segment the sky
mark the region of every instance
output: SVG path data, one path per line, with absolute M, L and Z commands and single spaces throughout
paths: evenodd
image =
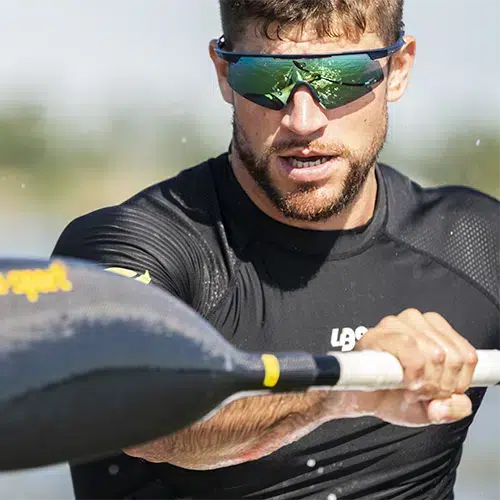
M 189 112 L 205 123 L 220 125 L 220 134 L 228 134 L 230 122 L 230 109 L 220 98 L 214 73 L 207 49 L 209 40 L 221 34 L 217 0 L 0 0 L 0 45 L 3 49 L 0 61 L 0 100 L 9 103 L 13 93 L 29 98 L 38 97 L 50 103 L 50 113 L 96 124 L 111 108 L 127 106 L 168 114 Z M 395 136 L 410 134 L 425 137 L 439 132 L 442 122 L 459 125 L 467 118 L 486 122 L 500 120 L 500 62 L 498 51 L 500 44 L 500 0 L 406 0 L 405 20 L 408 33 L 417 37 L 417 59 L 409 89 L 401 101 L 390 106 Z

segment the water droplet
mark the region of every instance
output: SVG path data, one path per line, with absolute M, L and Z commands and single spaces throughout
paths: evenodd
M 476 143 L 476 146 L 480 146 L 481 142 L 481 141 L 479 138 Z
M 317 462 L 313 459 L 309 459 L 307 462 L 307 466 L 313 468 L 311 467 L 315 467 L 316 463 Z
M 187 143 L 187 139 L 186 137 L 182 137 L 181 140 L 182 143 L 185 144 Z
M 328 495 L 327 500 L 337 500 L 337 496 L 334 494 L 332 493 Z
M 324 473 L 324 469 L 323 467 L 319 467 L 317 470 L 317 473 L 320 475 Z
M 22 189 L 25 189 L 26 185 L 23 183 L 21 186 Z
M 113 476 L 117 475 L 120 469 L 118 465 L 114 464 L 112 465 L 110 465 L 108 469 L 109 474 Z

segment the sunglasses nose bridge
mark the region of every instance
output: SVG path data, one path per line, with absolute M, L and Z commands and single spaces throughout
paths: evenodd
M 292 90 L 288 99 L 287 104 L 288 106 L 292 102 L 297 92 L 304 87 L 312 96 L 315 102 L 323 108 L 324 108 L 323 103 L 322 105 L 321 100 L 313 86 L 309 82 L 303 81 L 298 81 Z
M 282 119 L 282 125 L 298 136 L 309 136 L 324 128 L 328 125 L 328 119 L 325 113 L 325 109 L 321 104 L 316 92 L 308 83 L 297 82 L 290 94 L 284 115 Z M 303 96 L 298 96 L 297 92 L 302 89 L 306 91 Z

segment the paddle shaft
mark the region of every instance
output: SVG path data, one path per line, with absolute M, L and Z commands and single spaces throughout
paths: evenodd
M 339 363 L 339 375 L 334 390 L 352 390 L 371 391 L 385 389 L 397 389 L 404 388 L 404 377 L 403 370 L 397 358 L 388 353 L 372 351 L 356 351 L 344 353 L 331 353 Z M 470 387 L 487 387 L 500 385 L 500 350 L 477 350 L 478 360 Z
M 0 432 L 1 445 L 0 470 L 10 470 L 49 465 L 54 463 L 102 455 L 169 434 L 204 418 L 238 394 L 299 391 L 323 387 L 335 390 L 376 390 L 402 387 L 403 371 L 397 359 L 386 353 L 368 352 L 333 353 L 317 356 L 305 352 L 268 354 L 250 353 L 238 349 L 224 338 L 204 319 L 180 300 L 162 290 L 104 271 L 96 266 L 74 261 L 56 262 L 0 259 Z M 500 383 L 500 356 L 498 351 L 479 351 L 479 361 L 473 381 L 473 386 L 490 386 Z

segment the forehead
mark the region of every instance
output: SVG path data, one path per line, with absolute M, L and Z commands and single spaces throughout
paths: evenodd
M 382 41 L 376 33 L 369 31 L 359 35 L 356 40 L 351 40 L 341 36 L 335 37 L 327 36 L 320 38 L 314 27 L 290 27 L 280 31 L 280 38 L 275 37 L 276 31 L 271 28 L 269 31 L 272 35 L 271 40 L 264 36 L 255 24 L 248 25 L 240 43 L 234 49 L 238 51 L 256 53 L 291 54 L 322 54 L 337 53 L 362 50 L 371 50 L 385 47 Z

